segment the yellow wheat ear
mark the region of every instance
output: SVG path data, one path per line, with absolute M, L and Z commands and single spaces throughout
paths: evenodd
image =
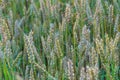
M 24 33 L 24 37 L 25 49 L 27 53 L 28 57 L 29 63 L 34 63 L 35 61 L 34 53 L 33 50 L 34 52 L 33 48 L 34 44 L 33 42 L 33 38 L 31 34 L 33 33 L 31 31 L 28 36 L 25 34 Z
M 74 66 L 72 60 L 66 57 L 63 58 L 63 64 L 62 62 L 63 66 L 64 69 L 65 73 L 65 74 L 68 78 L 70 80 L 76 80 L 75 75 Z
M 30 75 L 29 80 L 35 80 L 34 77 L 34 72 L 32 68 L 30 70 Z
M 74 71 L 73 64 L 72 60 L 68 59 L 67 66 L 67 70 L 68 68 L 67 72 L 69 80 L 75 80 L 75 76 Z
M 7 22 L 5 21 L 6 20 L 0 17 L 0 33 L 2 36 L 2 42 L 5 43 L 12 38 L 11 37 L 11 36 L 9 28 Z

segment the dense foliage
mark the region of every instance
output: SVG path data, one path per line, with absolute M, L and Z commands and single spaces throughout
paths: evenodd
M 0 80 L 120 80 L 120 0 L 0 0 Z

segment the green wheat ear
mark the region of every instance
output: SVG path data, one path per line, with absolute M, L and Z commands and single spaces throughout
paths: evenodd
M 18 53 L 18 54 L 16 58 L 13 62 L 12 65 L 13 63 L 13 67 L 15 65 L 22 55 L 22 52 Z

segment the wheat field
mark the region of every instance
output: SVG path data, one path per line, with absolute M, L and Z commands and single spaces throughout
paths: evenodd
M 120 0 L 0 0 L 0 80 L 120 80 Z

